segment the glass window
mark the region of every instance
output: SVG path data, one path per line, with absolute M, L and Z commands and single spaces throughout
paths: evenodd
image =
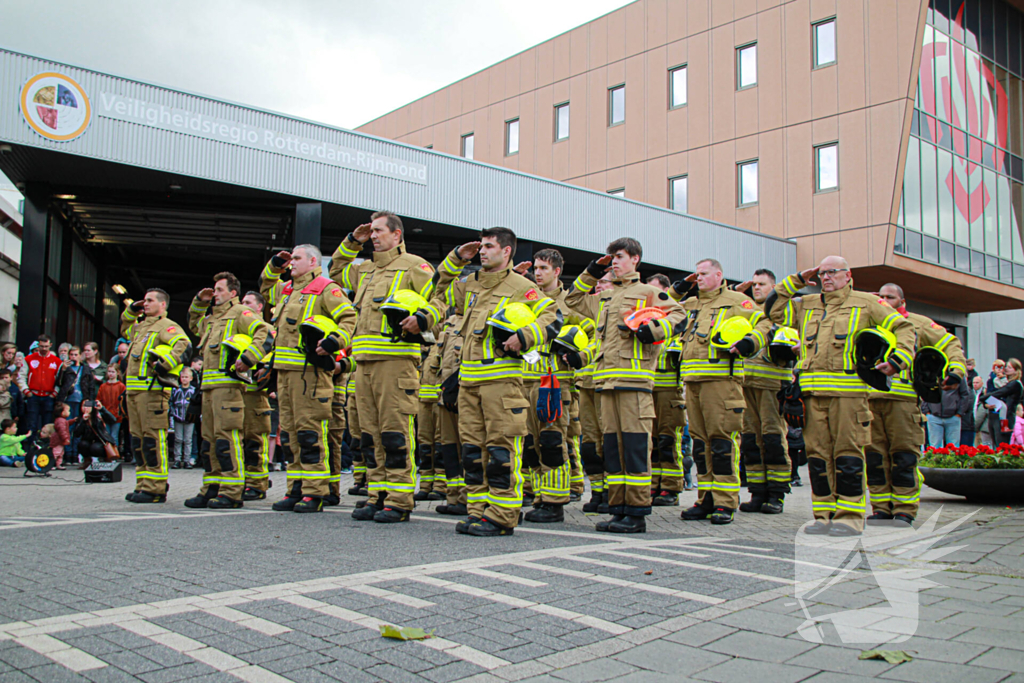
M 738 164 L 739 190 L 740 206 L 752 205 L 758 203 L 758 160 L 754 160 Z
M 617 188 L 619 189 L 607 190 L 607 194 L 614 196 L 620 197 L 624 197 L 624 192 L 625 194 L 624 188 Z
M 519 153 L 519 119 L 515 119 L 506 122 L 506 155 L 514 155 Z
M 685 65 L 670 70 L 670 108 L 675 108 L 683 106 L 687 104 L 687 68 Z
M 937 29 L 934 33 L 932 73 L 935 92 L 935 114 L 939 120 L 949 122 L 950 120 L 949 113 L 952 108 L 950 104 L 951 88 L 951 79 L 948 75 L 950 67 L 951 40 Z
M 623 123 L 625 118 L 625 85 L 621 85 L 609 89 L 609 126 Z
M 995 190 L 996 184 L 996 174 L 986 168 L 983 173 L 983 182 L 986 192 L 983 193 L 984 199 L 984 222 L 985 244 L 984 251 L 990 254 L 998 254 L 998 232 L 997 209 L 997 199 Z
M 954 206 L 953 197 L 947 184 L 952 172 L 953 157 L 951 153 L 945 150 L 939 149 L 937 158 L 938 164 L 938 186 L 937 184 L 939 203 L 939 236 L 944 240 L 953 240 L 955 235 L 954 220 Z
M 905 223 L 905 227 L 917 231 L 921 231 L 922 227 L 920 183 L 920 144 L 916 138 L 910 138 L 909 142 L 904 181 L 903 196 Z
M 836 63 L 836 37 L 835 33 L 836 23 L 834 18 L 814 25 L 814 67 L 820 67 Z
M 1017 183 L 1011 183 L 1012 187 L 1012 192 L 1011 201 L 1012 205 L 1011 216 L 1012 223 L 1011 230 L 1011 237 L 1013 246 L 1012 255 L 1013 260 L 1020 263 L 1024 263 L 1024 249 L 1022 249 L 1022 220 L 1024 220 L 1024 186 Z
M 969 211 L 969 199 L 967 189 L 962 181 L 957 180 L 958 176 L 966 176 L 966 168 L 967 162 L 958 157 L 954 157 L 953 162 L 954 169 L 959 169 L 959 173 L 954 172 L 953 192 L 954 204 L 954 210 L 953 214 L 954 222 L 955 241 L 959 244 L 970 247 L 970 233 L 968 221 Z
M 474 159 L 474 135 L 473 133 L 462 136 L 461 151 L 461 156 L 468 159 Z
M 569 136 L 569 104 L 565 103 L 555 107 L 555 141 L 567 139 Z
M 681 213 L 686 213 L 688 208 L 688 176 L 683 176 L 670 179 L 670 208 Z
M 994 3 L 990 1 L 977 3 L 980 7 L 980 52 L 986 57 L 993 60 L 995 56 L 995 30 Z
M 826 191 L 838 188 L 838 143 L 833 143 L 815 148 L 816 178 L 816 185 L 817 191 Z
M 1003 258 L 1011 258 L 1012 254 L 1012 246 L 1011 233 L 1012 229 L 1011 210 L 1011 184 L 1006 178 L 998 178 L 998 209 L 999 215 L 998 219 L 999 225 L 999 255 Z
M 938 201 L 936 148 L 928 144 L 921 144 L 921 188 L 922 226 L 923 232 L 928 235 L 938 235 Z
M 737 89 L 742 89 L 757 85 L 757 47 L 755 43 L 747 46 L 737 48 Z

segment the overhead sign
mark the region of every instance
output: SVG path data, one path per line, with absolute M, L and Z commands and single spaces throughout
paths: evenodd
M 425 185 L 427 181 L 426 165 L 359 150 L 305 137 L 285 133 L 179 108 L 175 108 L 113 93 L 103 92 L 100 96 L 98 116 L 273 153 Z
M 29 126 L 37 133 L 47 139 L 60 142 L 73 140 L 84 133 L 91 121 L 91 106 L 89 98 L 82 87 L 72 79 L 62 74 L 54 72 L 43 72 L 29 79 L 23 87 L 20 96 L 20 109 Z

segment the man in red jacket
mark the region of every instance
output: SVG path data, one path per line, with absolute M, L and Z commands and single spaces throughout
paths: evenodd
M 59 357 L 51 352 L 51 339 L 46 335 L 39 335 L 37 350 L 26 357 L 27 375 L 26 429 L 36 434 L 42 425 L 50 422 L 53 418 L 56 376 L 61 364 Z

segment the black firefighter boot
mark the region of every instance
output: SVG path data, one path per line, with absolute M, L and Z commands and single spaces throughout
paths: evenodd
M 323 507 L 323 501 L 321 497 L 311 496 L 304 496 L 301 500 L 294 504 L 292 511 L 298 513 L 317 513 L 322 511 Z
M 582 511 L 585 513 L 597 513 L 600 506 L 604 501 L 605 492 L 592 491 L 592 495 L 590 501 L 586 503 L 582 506 Z
M 702 500 L 698 500 L 693 507 L 683 510 L 680 516 L 683 521 L 695 521 L 707 519 L 711 515 L 713 508 L 713 503 L 712 494 L 708 491 Z
M 301 481 L 295 481 L 292 485 L 291 489 L 286 495 L 286 497 L 274 503 L 271 508 L 275 511 L 293 511 L 296 504 L 300 502 L 302 498 L 301 491 Z
M 742 512 L 748 513 L 755 512 L 761 512 L 764 505 L 768 500 L 765 494 L 759 491 L 757 492 L 751 491 L 751 499 L 748 501 L 740 504 L 739 509 Z
M 645 533 L 646 529 L 645 516 L 626 515 L 620 520 L 611 522 L 608 526 L 608 531 L 614 533 Z
M 211 484 L 207 489 L 206 494 L 200 494 L 184 501 L 184 506 L 191 508 L 207 508 L 210 501 L 219 495 L 219 484 Z
M 225 495 L 222 494 L 208 501 L 207 506 L 210 509 L 231 509 L 242 508 L 244 504 L 241 500 L 234 500 Z
M 563 504 L 541 502 L 538 507 L 526 513 L 525 520 L 532 523 L 556 523 L 564 521 L 564 515 Z
M 355 508 L 352 513 L 352 519 L 359 521 L 373 521 L 376 514 L 382 510 L 386 493 L 380 493 L 376 499 L 372 502 L 367 502 L 364 506 Z

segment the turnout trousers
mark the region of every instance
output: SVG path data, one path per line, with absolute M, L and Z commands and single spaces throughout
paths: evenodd
M 567 445 L 569 450 L 570 468 L 570 493 L 582 496 L 585 491 L 585 480 L 580 451 L 580 440 L 582 429 L 580 418 L 580 399 L 578 391 L 570 389 L 571 405 L 569 416 L 568 437 Z
M 342 444 L 346 427 L 345 402 L 342 394 L 335 387 L 331 405 L 331 416 L 328 424 L 329 468 L 330 473 L 329 480 L 329 490 L 332 495 L 340 496 L 341 471 L 342 459 Z
M 541 503 L 565 504 L 569 501 L 571 469 L 568 455 L 567 436 L 571 398 L 567 388 L 562 394 L 561 414 L 558 420 L 548 423 L 541 422 L 536 409 L 540 391 L 540 382 L 524 382 L 523 390 L 530 407 L 527 411 L 527 420 L 529 432 L 525 439 L 524 452 L 524 469 L 528 469 L 531 476 L 533 493 Z
M 603 431 L 601 425 L 601 395 L 596 390 L 582 387 L 579 391 L 580 409 L 579 413 L 581 429 L 580 444 L 580 456 L 584 473 L 590 482 L 592 492 L 599 493 L 606 491 L 603 449 Z
M 166 495 L 168 474 L 167 429 L 169 425 L 168 406 L 169 390 L 128 392 L 127 397 L 128 414 L 130 429 L 130 449 L 136 464 L 136 490 L 155 495 Z
M 497 525 L 508 528 L 517 526 L 521 509 L 523 489 L 522 458 L 524 439 L 528 431 L 527 412 L 530 408 L 528 401 L 524 398 L 522 384 L 519 379 L 504 379 L 486 382 L 463 384 L 460 388 L 458 402 L 459 433 L 462 444 L 462 458 L 469 516 L 483 518 Z
M 613 515 L 643 516 L 651 514 L 651 460 L 650 447 L 653 422 L 655 416 L 654 401 L 651 393 L 637 390 L 603 390 L 601 394 L 601 422 L 604 430 L 603 439 L 604 472 L 608 495 L 609 512 Z
M 366 488 L 366 467 L 361 448 L 361 434 L 357 403 L 354 391 L 349 391 L 346 400 L 346 408 L 347 426 L 350 437 L 350 447 L 353 463 L 353 487 Z
M 808 470 L 812 491 L 812 509 L 815 520 L 845 524 L 859 531 L 863 530 L 866 507 L 866 483 L 864 445 L 870 441 L 872 416 L 866 396 L 832 397 L 813 396 L 805 397 L 805 426 L 803 432 L 808 461 Z
M 226 386 L 204 390 L 202 409 L 202 428 L 199 458 L 204 471 L 200 494 L 210 499 L 222 495 L 235 501 L 240 501 L 245 483 L 244 451 L 242 442 L 245 419 L 245 406 L 242 386 Z
M 329 456 L 328 433 L 332 407 L 333 385 L 331 373 L 308 365 L 303 371 L 278 371 L 279 438 L 288 466 L 287 472 L 288 496 L 322 498 L 329 493 Z
M 424 492 L 436 492 L 444 495 L 446 488 L 446 481 L 440 449 L 438 414 L 439 406 L 435 403 L 420 402 L 418 407 L 417 426 L 417 449 L 416 464 L 419 475 L 419 489 Z
M 244 451 L 245 487 L 263 492 L 267 491 L 269 484 L 269 465 L 271 422 L 271 410 L 267 394 L 263 391 L 244 391 L 242 394 L 244 405 L 243 446 Z
M 654 448 L 652 454 L 652 491 L 667 491 L 678 494 L 683 491 L 684 478 L 683 465 L 683 443 L 686 420 L 685 406 L 679 389 L 656 390 L 653 394 L 655 411 L 654 436 Z
M 690 434 L 693 441 L 692 454 L 697 470 L 698 492 L 697 504 L 709 509 L 720 507 L 734 512 L 738 507 L 740 489 L 739 474 L 739 432 L 742 426 L 745 404 L 740 383 L 734 380 L 714 380 L 702 382 L 686 382 L 686 405 Z
M 415 361 L 410 358 L 398 358 L 380 361 L 359 361 L 356 370 L 356 401 L 358 405 L 360 428 L 360 447 L 367 469 L 369 504 L 409 511 L 414 507 L 413 496 L 415 489 L 416 416 L 420 405 L 418 398 L 419 379 Z
M 872 414 L 870 443 L 865 452 L 867 482 L 873 511 L 892 515 L 900 513 L 916 519 L 920 498 L 921 476 L 917 466 L 919 454 L 924 443 L 924 420 L 916 401 L 869 399 L 869 406 Z
M 447 504 L 467 504 L 467 499 L 462 464 L 458 414 L 449 411 L 443 405 L 438 405 L 436 416 L 440 438 L 439 452 L 443 464 L 446 487 L 445 493 Z
M 743 418 L 743 427 L 740 444 L 740 450 L 746 470 L 747 487 L 752 496 L 780 500 L 789 492 L 792 473 L 791 462 L 788 454 L 787 427 L 779 411 L 777 396 L 775 390 L 747 387 L 742 388 L 746 406 Z

